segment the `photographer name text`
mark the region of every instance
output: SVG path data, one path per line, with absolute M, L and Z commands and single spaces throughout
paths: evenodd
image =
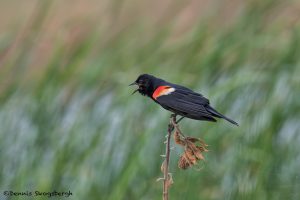
M 55 190 L 50 192 L 34 191 L 24 191 L 20 192 L 8 190 L 3 192 L 3 195 L 8 196 L 34 196 L 38 197 L 42 196 L 50 198 L 53 197 L 68 197 L 72 196 L 72 192 L 70 191 L 55 191 Z

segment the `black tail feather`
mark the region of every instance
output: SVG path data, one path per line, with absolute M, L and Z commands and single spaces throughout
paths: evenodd
M 215 117 L 222 118 L 233 124 L 237 126 L 239 126 L 239 124 L 231 119 L 223 115 L 210 106 L 208 106 L 210 105 L 206 106 L 206 110 L 210 113 Z

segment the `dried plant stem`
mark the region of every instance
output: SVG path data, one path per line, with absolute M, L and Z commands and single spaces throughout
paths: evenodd
M 196 165 L 198 161 L 204 160 L 203 152 L 207 152 L 207 146 L 202 139 L 186 136 L 185 136 L 179 128 L 178 122 L 181 121 L 176 122 L 176 114 L 171 114 L 170 121 L 168 125 L 168 132 L 165 143 L 166 145 L 165 155 L 161 155 L 166 158 L 165 159 L 162 164 L 161 169 L 164 175 L 163 178 L 158 178 L 157 181 L 163 180 L 163 200 L 169 200 L 168 193 L 169 188 L 173 182 L 172 175 L 169 171 L 170 152 L 171 148 L 170 147 L 170 143 L 171 137 L 173 130 L 175 130 L 174 139 L 175 143 L 183 147 L 184 147 L 184 153 L 180 157 L 178 164 L 179 169 L 186 169 Z
M 164 175 L 163 182 L 163 200 L 168 200 L 168 190 L 170 186 L 171 182 L 170 178 L 171 178 L 169 173 L 169 169 L 170 151 L 170 142 L 172 131 L 174 128 L 174 122 L 176 122 L 176 117 L 175 115 L 171 115 L 170 120 L 170 122 L 168 126 L 168 133 L 166 143 L 166 154 L 165 160 L 163 164 L 163 171 Z

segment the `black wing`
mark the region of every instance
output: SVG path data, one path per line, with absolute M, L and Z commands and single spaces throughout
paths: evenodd
M 209 100 L 204 97 L 200 94 L 196 93 L 189 89 L 182 86 L 174 85 L 176 84 L 171 84 L 175 89 L 175 91 L 167 95 L 163 95 L 158 97 L 156 100 L 156 102 L 166 109 L 171 111 L 182 116 L 198 120 L 216 121 L 213 117 L 211 113 L 206 110 L 206 106 L 209 106 Z

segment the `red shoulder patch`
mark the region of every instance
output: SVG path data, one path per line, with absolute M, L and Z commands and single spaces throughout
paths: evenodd
M 155 99 L 156 100 L 157 98 L 163 95 L 167 95 L 175 91 L 175 88 L 173 88 L 169 86 L 160 86 L 156 88 L 152 96 L 154 100 Z

